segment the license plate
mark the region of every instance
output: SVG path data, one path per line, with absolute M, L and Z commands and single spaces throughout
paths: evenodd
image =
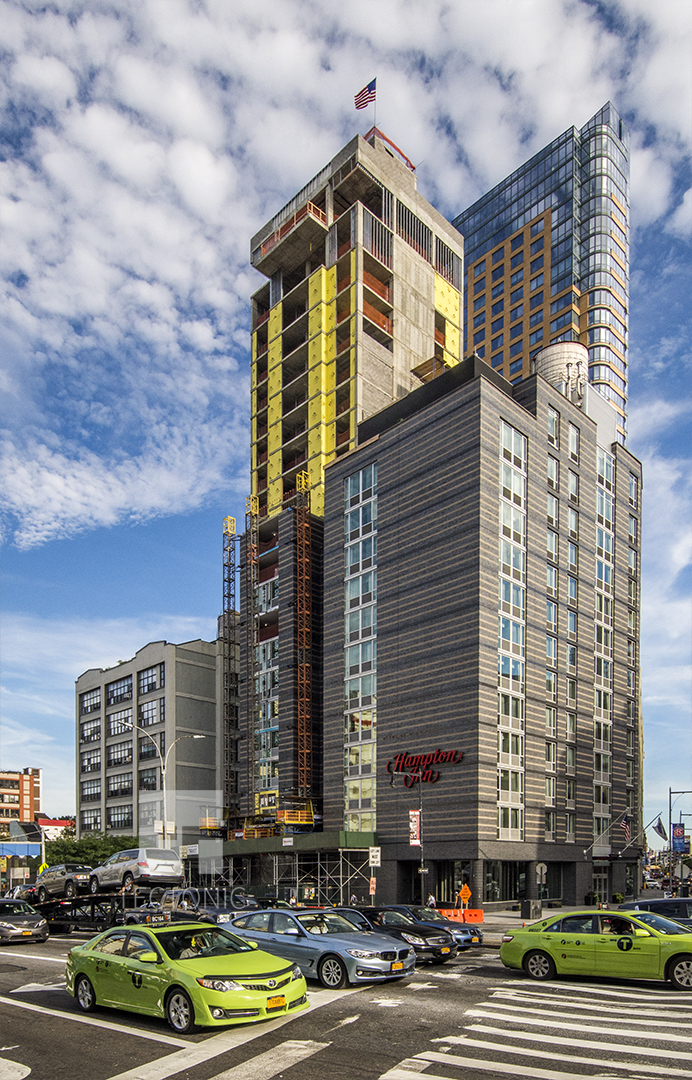
M 471 939 L 472 943 L 477 943 L 479 942 L 479 938 L 477 937 L 472 937 Z
M 285 1006 L 286 1000 L 284 996 L 276 996 L 268 999 L 267 1002 L 267 1008 L 276 1008 Z
M 403 963 L 402 961 L 392 962 L 391 969 L 392 971 L 396 970 L 400 970 L 403 969 Z
M 444 954 L 451 952 L 449 947 L 442 947 L 440 951 Z

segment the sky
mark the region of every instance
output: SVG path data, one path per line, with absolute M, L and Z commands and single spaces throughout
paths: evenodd
M 249 265 L 249 238 L 355 134 L 372 126 L 372 108 L 356 113 L 352 96 L 377 76 L 377 123 L 417 166 L 419 191 L 450 219 L 569 126 L 580 127 L 610 98 L 630 127 L 632 230 L 629 447 L 644 463 L 642 658 L 645 733 L 645 820 L 668 810 L 668 789 L 692 790 L 691 657 L 692 531 L 692 306 L 692 5 L 686 0 L 486 0 L 352 0 L 343 6 L 302 0 L 87 0 L 4 0 L 0 32 L 0 533 L 0 766 L 44 768 L 45 810 L 57 815 L 74 809 L 74 679 L 87 668 L 111 666 L 152 640 L 212 639 L 222 602 L 221 519 L 228 513 L 242 520 L 249 483 L 249 297 L 263 280 Z M 692 817 L 692 794 L 684 794 L 674 808 Z

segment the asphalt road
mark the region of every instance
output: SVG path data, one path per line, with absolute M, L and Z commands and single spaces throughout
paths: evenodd
M 692 1077 L 692 995 L 673 991 L 665 984 L 566 978 L 540 985 L 502 967 L 496 948 L 464 953 L 442 967 L 423 966 L 407 981 L 342 991 L 325 991 L 309 982 L 311 1009 L 294 1017 L 181 1038 L 173 1036 L 165 1023 L 107 1009 L 85 1017 L 63 989 L 65 954 L 82 937 L 53 937 L 44 945 L 13 945 L 0 950 L 0 1080 L 63 1080 L 274 1080 L 482 1080 L 504 1077 L 529 1077 L 535 1080 L 569 1080 L 573 1077 L 623 1078 Z

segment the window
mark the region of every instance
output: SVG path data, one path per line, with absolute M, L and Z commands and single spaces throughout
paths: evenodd
M 569 610 L 567 612 L 567 633 L 569 638 L 576 639 L 577 633 L 577 615 L 575 611 Z
M 571 576 L 568 576 L 568 594 L 567 599 L 569 604 L 577 606 L 578 600 L 578 583 L 577 579 Z
M 503 329 L 504 317 L 501 317 L 496 319 L 491 325 L 491 333 L 496 334 Z M 495 348 L 497 347 L 494 341 L 492 347 Z M 502 340 L 500 338 L 499 344 L 502 344 Z
M 547 540 L 546 549 L 548 558 L 555 562 L 558 562 L 558 534 L 548 528 L 547 533 Z
M 101 693 L 100 688 L 80 694 L 80 714 L 83 715 L 99 710 L 101 705 Z
M 157 722 L 157 700 L 144 703 L 138 707 L 138 721 L 141 726 L 149 726 Z
M 545 713 L 546 737 L 557 738 L 557 708 L 550 706 L 546 706 Z
M 491 351 L 493 352 L 498 349 L 502 347 L 505 335 L 501 334 L 491 340 Z M 492 330 L 493 334 L 496 331 Z M 503 322 L 500 319 L 499 322 Z M 493 361 L 495 358 L 493 356 Z
M 108 796 L 112 797 L 131 796 L 133 789 L 132 772 L 116 774 L 108 776 Z
M 568 679 L 566 689 L 566 699 L 568 704 L 573 706 L 576 702 L 577 698 L 577 687 L 576 680 L 572 679 Z
M 556 743 L 551 741 L 546 741 L 545 746 L 545 760 L 546 770 L 554 771 L 556 767 L 556 760 L 557 756 L 556 749 Z
M 522 623 L 515 621 L 501 615 L 498 619 L 498 647 L 507 652 L 511 652 L 521 656 L 524 656 L 524 626 Z
M 530 264 L 530 274 L 532 275 L 542 268 L 544 264 L 544 256 L 542 255 L 537 258 L 533 259 Z
M 638 493 L 639 483 L 638 479 L 635 475 L 631 474 L 629 476 L 629 502 L 632 507 L 638 508 Z
M 475 265 L 474 270 L 474 278 L 479 277 L 483 272 L 485 268 L 485 258 Z
M 113 736 L 126 733 L 132 729 L 132 708 L 112 713 L 107 715 L 107 732 L 109 736 Z
M 523 303 L 514 308 L 510 312 L 510 322 L 513 322 L 518 319 L 522 317 L 523 313 Z
M 628 535 L 630 544 L 637 545 L 638 525 L 637 519 L 630 515 L 629 514 L 628 525 Z
M 486 282 L 485 277 L 479 281 L 475 282 L 474 287 L 474 295 L 485 290 Z
M 576 820 L 576 815 L 573 813 L 566 813 L 565 818 L 565 828 L 566 834 L 565 838 L 566 842 L 575 842 Z
M 539 307 L 543 304 L 543 292 L 541 291 L 531 297 L 530 304 L 530 308 L 533 312 L 533 310 Z M 544 313 L 541 311 L 538 316 L 542 319 Z M 533 287 L 533 281 L 532 284 Z
M 553 602 L 547 599 L 546 604 L 546 621 L 547 627 L 557 634 L 557 605 Z
M 119 830 L 132 827 L 133 819 L 132 804 L 126 804 L 107 808 L 107 827 L 113 829 Z
M 547 462 L 547 476 L 548 486 L 555 491 L 559 491 L 559 482 L 560 468 L 558 460 L 549 455 Z
M 530 252 L 532 256 L 537 254 L 544 246 L 544 238 L 540 237 L 530 245 Z
M 553 667 L 557 666 L 557 639 L 546 634 L 546 663 Z
M 524 239 L 523 232 L 522 232 L 512 238 L 511 243 L 511 251 L 515 251 L 523 245 Z
M 533 292 L 537 289 L 541 288 L 544 282 L 544 277 L 543 272 L 536 277 L 531 280 L 530 287 L 530 291 Z
M 157 666 L 153 666 L 138 673 L 138 686 L 139 694 L 145 694 L 157 689 L 157 676 L 158 670 Z
M 492 287 L 492 299 L 495 299 L 500 296 L 504 293 L 504 281 Z M 493 271 L 493 281 L 498 275 L 498 271 Z M 499 268 L 499 273 L 501 277 L 503 272 L 503 268 Z
M 568 545 L 568 564 L 570 570 L 576 573 L 578 569 L 578 549 L 576 544 L 570 542 Z
M 101 831 L 101 813 L 100 809 L 89 809 L 87 810 L 82 810 L 80 814 L 81 824 L 82 831 Z
M 474 301 L 474 311 L 478 311 L 480 309 L 484 307 L 486 300 L 485 296 L 484 295 L 477 297 Z
M 139 791 L 154 791 L 158 789 L 158 768 L 154 767 L 140 770 L 138 776 Z
M 524 260 L 524 252 L 520 251 L 511 258 L 510 269 L 513 270 L 521 264 Z
M 556 778 L 553 776 L 545 776 L 545 802 L 547 806 L 554 806 L 556 801 Z
M 83 773 L 96 772 L 100 771 L 101 765 L 101 748 L 85 752 L 80 755 L 80 771 Z
M 576 740 L 577 730 L 577 718 L 576 714 L 568 711 L 566 719 L 566 736 L 567 740 Z
M 486 314 L 484 310 L 474 317 L 473 324 L 474 328 L 476 328 L 484 323 L 485 323 Z
M 100 741 L 101 735 L 101 725 L 100 720 L 91 720 L 80 725 L 80 742 L 85 743 Z
M 498 801 L 503 802 L 521 802 L 523 798 L 523 773 L 516 771 L 505 769 L 499 769 L 497 779 Z
M 525 554 L 522 549 L 511 543 L 501 538 L 499 546 L 499 568 L 502 573 L 519 581 L 524 582 L 525 578 Z
M 636 551 L 632 549 L 628 549 L 628 565 L 629 573 L 634 576 L 637 570 L 637 555 Z
M 510 286 L 513 287 L 523 281 L 524 273 L 524 269 L 519 269 L 512 274 L 510 278 Z M 521 299 L 521 295 L 523 294 L 523 288 L 511 294 L 510 301 L 513 304 L 517 299 Z
M 501 313 L 503 309 L 505 301 L 501 300 L 496 303 L 492 305 L 491 314 L 493 317 Z
M 612 456 L 600 447 L 597 450 L 597 473 L 598 483 L 609 491 L 612 491 L 614 475 L 614 460 Z
M 538 310 L 540 311 L 535 311 L 531 314 L 529 324 L 530 328 L 536 326 L 542 322 L 543 318 L 543 310 Z M 532 307 L 533 305 L 533 299 L 532 301 Z
M 577 511 L 572 508 L 569 508 L 568 513 L 568 528 L 570 537 L 577 540 L 579 536 L 579 517 Z
M 107 766 L 111 766 L 123 764 L 130 764 L 132 761 L 132 741 L 117 743 L 112 745 L 107 748 Z
M 483 341 L 485 337 L 485 328 L 484 330 L 479 331 L 473 335 L 473 341 L 474 345 L 476 345 Z
M 569 454 L 572 461 L 579 462 L 580 444 L 580 436 L 579 429 L 570 423 L 569 428 Z
M 504 258 L 504 245 L 494 251 L 492 256 L 492 260 L 493 266 Z
M 501 366 L 503 362 L 503 353 L 499 352 L 491 357 L 491 366 L 494 368 Z
M 566 663 L 567 669 L 570 674 L 576 672 L 577 664 L 577 651 L 576 646 L 569 644 L 566 647 Z
M 548 524 L 556 528 L 559 526 L 559 504 L 558 499 L 554 496 L 548 493 L 547 498 L 547 516 Z
M 92 780 L 84 781 L 80 784 L 81 802 L 94 801 L 100 801 L 101 795 L 101 778 Z
M 522 335 L 523 331 L 523 324 L 524 323 L 520 322 L 511 327 L 510 332 L 510 339 L 513 339 L 517 337 Z
M 522 698 L 517 697 L 504 693 L 500 693 L 498 697 L 498 722 L 504 726 L 516 728 L 523 731 L 524 727 L 524 703 Z
M 554 671 L 546 670 L 546 697 L 551 701 L 557 701 L 557 676 Z
M 106 689 L 107 701 L 108 705 L 116 704 L 123 701 L 132 699 L 132 676 L 130 675 L 107 685 Z
M 579 503 L 579 476 L 570 469 L 568 472 L 568 488 L 569 498 L 572 502 Z
M 558 596 L 558 573 L 556 567 L 547 565 L 546 588 L 549 595 L 556 597 Z
M 560 415 L 556 410 L 549 406 L 548 409 L 548 440 L 550 444 L 558 448 L 560 444 L 559 440 L 560 432 Z M 556 465 L 560 468 L 556 461 Z
M 567 776 L 574 775 L 576 767 L 576 747 L 572 745 L 568 745 L 566 748 L 565 764 Z M 568 789 L 571 781 L 567 781 Z M 574 782 L 572 782 L 572 790 L 574 790 Z

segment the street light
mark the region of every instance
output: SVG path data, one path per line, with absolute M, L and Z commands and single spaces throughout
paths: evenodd
M 161 763 L 163 802 L 163 832 L 162 837 L 163 841 L 162 846 L 165 850 L 167 835 L 166 831 L 167 821 L 167 791 L 166 778 L 168 758 L 172 750 L 177 743 L 185 739 L 192 739 L 197 740 L 206 738 L 207 736 L 203 734 L 182 735 L 175 739 L 166 750 L 165 758 L 161 753 L 159 745 L 154 737 L 148 732 L 138 725 L 125 721 L 120 721 L 123 725 L 139 732 L 150 740 L 155 749 Z

